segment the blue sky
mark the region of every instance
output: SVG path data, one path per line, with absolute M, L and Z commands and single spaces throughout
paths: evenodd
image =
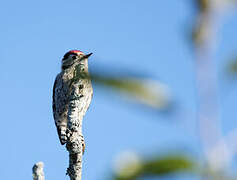
M 83 129 L 86 142 L 86 150 L 83 167 L 83 177 L 88 180 L 103 179 L 111 169 L 114 159 L 119 153 L 129 150 L 144 154 L 163 151 L 169 148 L 182 148 L 199 154 L 200 144 L 196 124 L 196 100 L 195 77 L 192 51 L 189 40 L 188 33 L 191 27 L 195 12 L 191 3 L 187 0 L 175 1 L 171 0 L 161 1 L 154 0 L 146 1 L 105 0 L 95 1 L 90 0 L 86 1 L 73 0 L 67 1 L 43 1 L 1 1 L 0 6 L 1 33 L 0 38 L 0 63 L 1 69 L 0 73 L 1 91 L 0 95 L 1 123 L 1 129 L 0 134 L 3 140 L 0 150 L 1 157 L 0 167 L 1 171 L 0 179 L 31 179 L 31 169 L 34 162 L 44 161 L 46 179 L 56 179 L 61 180 L 66 178 L 65 172 L 68 165 L 68 155 L 64 147 L 59 143 L 52 115 L 51 103 L 52 89 L 55 76 L 60 70 L 60 61 L 65 52 L 71 49 L 75 49 L 94 53 L 89 62 L 91 72 L 100 71 L 112 72 L 116 70 L 126 70 L 134 72 L 139 72 L 151 75 L 153 79 L 160 81 L 168 85 L 180 112 L 177 117 L 171 116 L 158 115 L 141 109 L 120 99 L 118 95 L 94 85 L 94 97 L 90 108 L 84 119 Z M 237 39 L 233 37 L 237 29 L 237 13 L 233 13 L 224 19 L 221 27 L 218 31 L 219 38 L 216 56 L 220 79 L 224 81 L 223 70 L 229 57 L 235 54 L 237 43 Z M 226 99 L 226 82 L 220 82 L 220 93 L 223 123 L 223 128 L 225 132 L 236 127 L 234 114 L 237 98 L 233 84 L 228 85 L 229 93 Z

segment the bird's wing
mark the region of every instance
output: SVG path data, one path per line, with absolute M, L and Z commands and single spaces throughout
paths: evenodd
M 63 81 L 62 74 L 61 72 L 60 74 L 58 74 L 55 80 L 53 88 L 53 114 L 58 133 L 59 138 L 62 145 L 66 143 L 67 139 L 66 132 L 67 126 L 67 122 L 68 104 L 68 98 L 69 90 L 67 84 Z

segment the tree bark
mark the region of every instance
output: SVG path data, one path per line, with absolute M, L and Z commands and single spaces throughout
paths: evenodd
M 35 164 L 32 169 L 33 177 L 34 180 L 45 180 L 43 169 L 44 165 L 43 162 L 39 162 Z
M 72 88 L 69 106 L 68 119 L 68 129 L 70 137 L 68 139 L 66 147 L 68 152 L 69 152 L 69 166 L 67 170 L 67 175 L 71 176 L 70 177 L 70 180 L 81 180 L 82 168 L 83 143 L 84 141 L 82 134 L 82 118 L 84 118 L 79 115 L 80 113 L 80 109 L 75 107 L 79 107 L 79 103 L 80 103 L 79 99 L 80 94 L 77 91 L 77 89 L 74 85 Z

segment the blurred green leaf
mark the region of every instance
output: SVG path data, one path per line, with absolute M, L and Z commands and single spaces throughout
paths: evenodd
M 157 158 L 153 160 L 149 161 L 144 164 L 144 174 L 149 174 L 158 175 L 170 173 L 181 171 L 189 171 L 193 169 L 195 163 L 190 159 L 184 156 L 166 156 L 168 157 Z
M 169 98 L 169 93 L 168 88 L 164 85 L 156 81 L 149 79 L 145 79 L 129 77 L 121 77 L 117 78 L 113 77 L 104 77 L 99 75 L 93 74 L 91 77 L 93 81 L 94 82 L 117 91 L 135 101 L 149 106 L 153 108 L 162 109 L 167 108 L 170 102 Z
M 232 58 L 232 59 L 228 65 L 227 68 L 227 72 L 231 75 L 236 75 L 237 73 L 237 58 L 235 57 L 236 58 Z
M 113 180 L 134 180 L 140 177 L 151 176 L 156 176 L 167 175 L 171 173 L 184 172 L 193 172 L 194 168 L 198 165 L 194 161 L 187 157 L 182 155 L 175 155 L 177 156 L 171 155 L 167 155 L 169 156 L 160 157 L 156 157 L 152 159 L 148 160 L 141 161 L 139 165 L 138 163 L 132 164 L 128 163 L 127 166 L 125 164 L 124 169 L 126 169 L 118 173 L 114 176 Z M 132 173 L 128 173 L 130 169 Z
M 205 12 L 209 10 L 207 9 L 209 9 L 211 4 L 210 0 L 193 0 L 196 1 L 196 4 L 198 8 L 201 12 Z

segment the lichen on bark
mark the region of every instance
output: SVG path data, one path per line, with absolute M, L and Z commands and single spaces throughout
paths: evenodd
M 34 165 L 32 169 L 32 175 L 34 180 L 44 180 L 45 179 L 43 169 L 44 165 L 43 162 L 39 162 L 35 164 Z
M 74 85 L 73 84 L 71 91 L 69 107 L 68 112 L 68 131 L 70 132 L 66 133 L 69 135 L 66 146 L 67 150 L 69 153 L 69 166 L 67 170 L 67 174 L 69 175 L 70 179 L 71 180 L 81 180 L 82 168 L 82 164 L 83 146 L 83 142 L 84 142 L 82 134 L 82 117 L 78 114 L 80 114 L 80 109 L 75 107 L 79 107 L 81 94 L 80 95 L 79 89 L 77 86 L 78 84 Z

